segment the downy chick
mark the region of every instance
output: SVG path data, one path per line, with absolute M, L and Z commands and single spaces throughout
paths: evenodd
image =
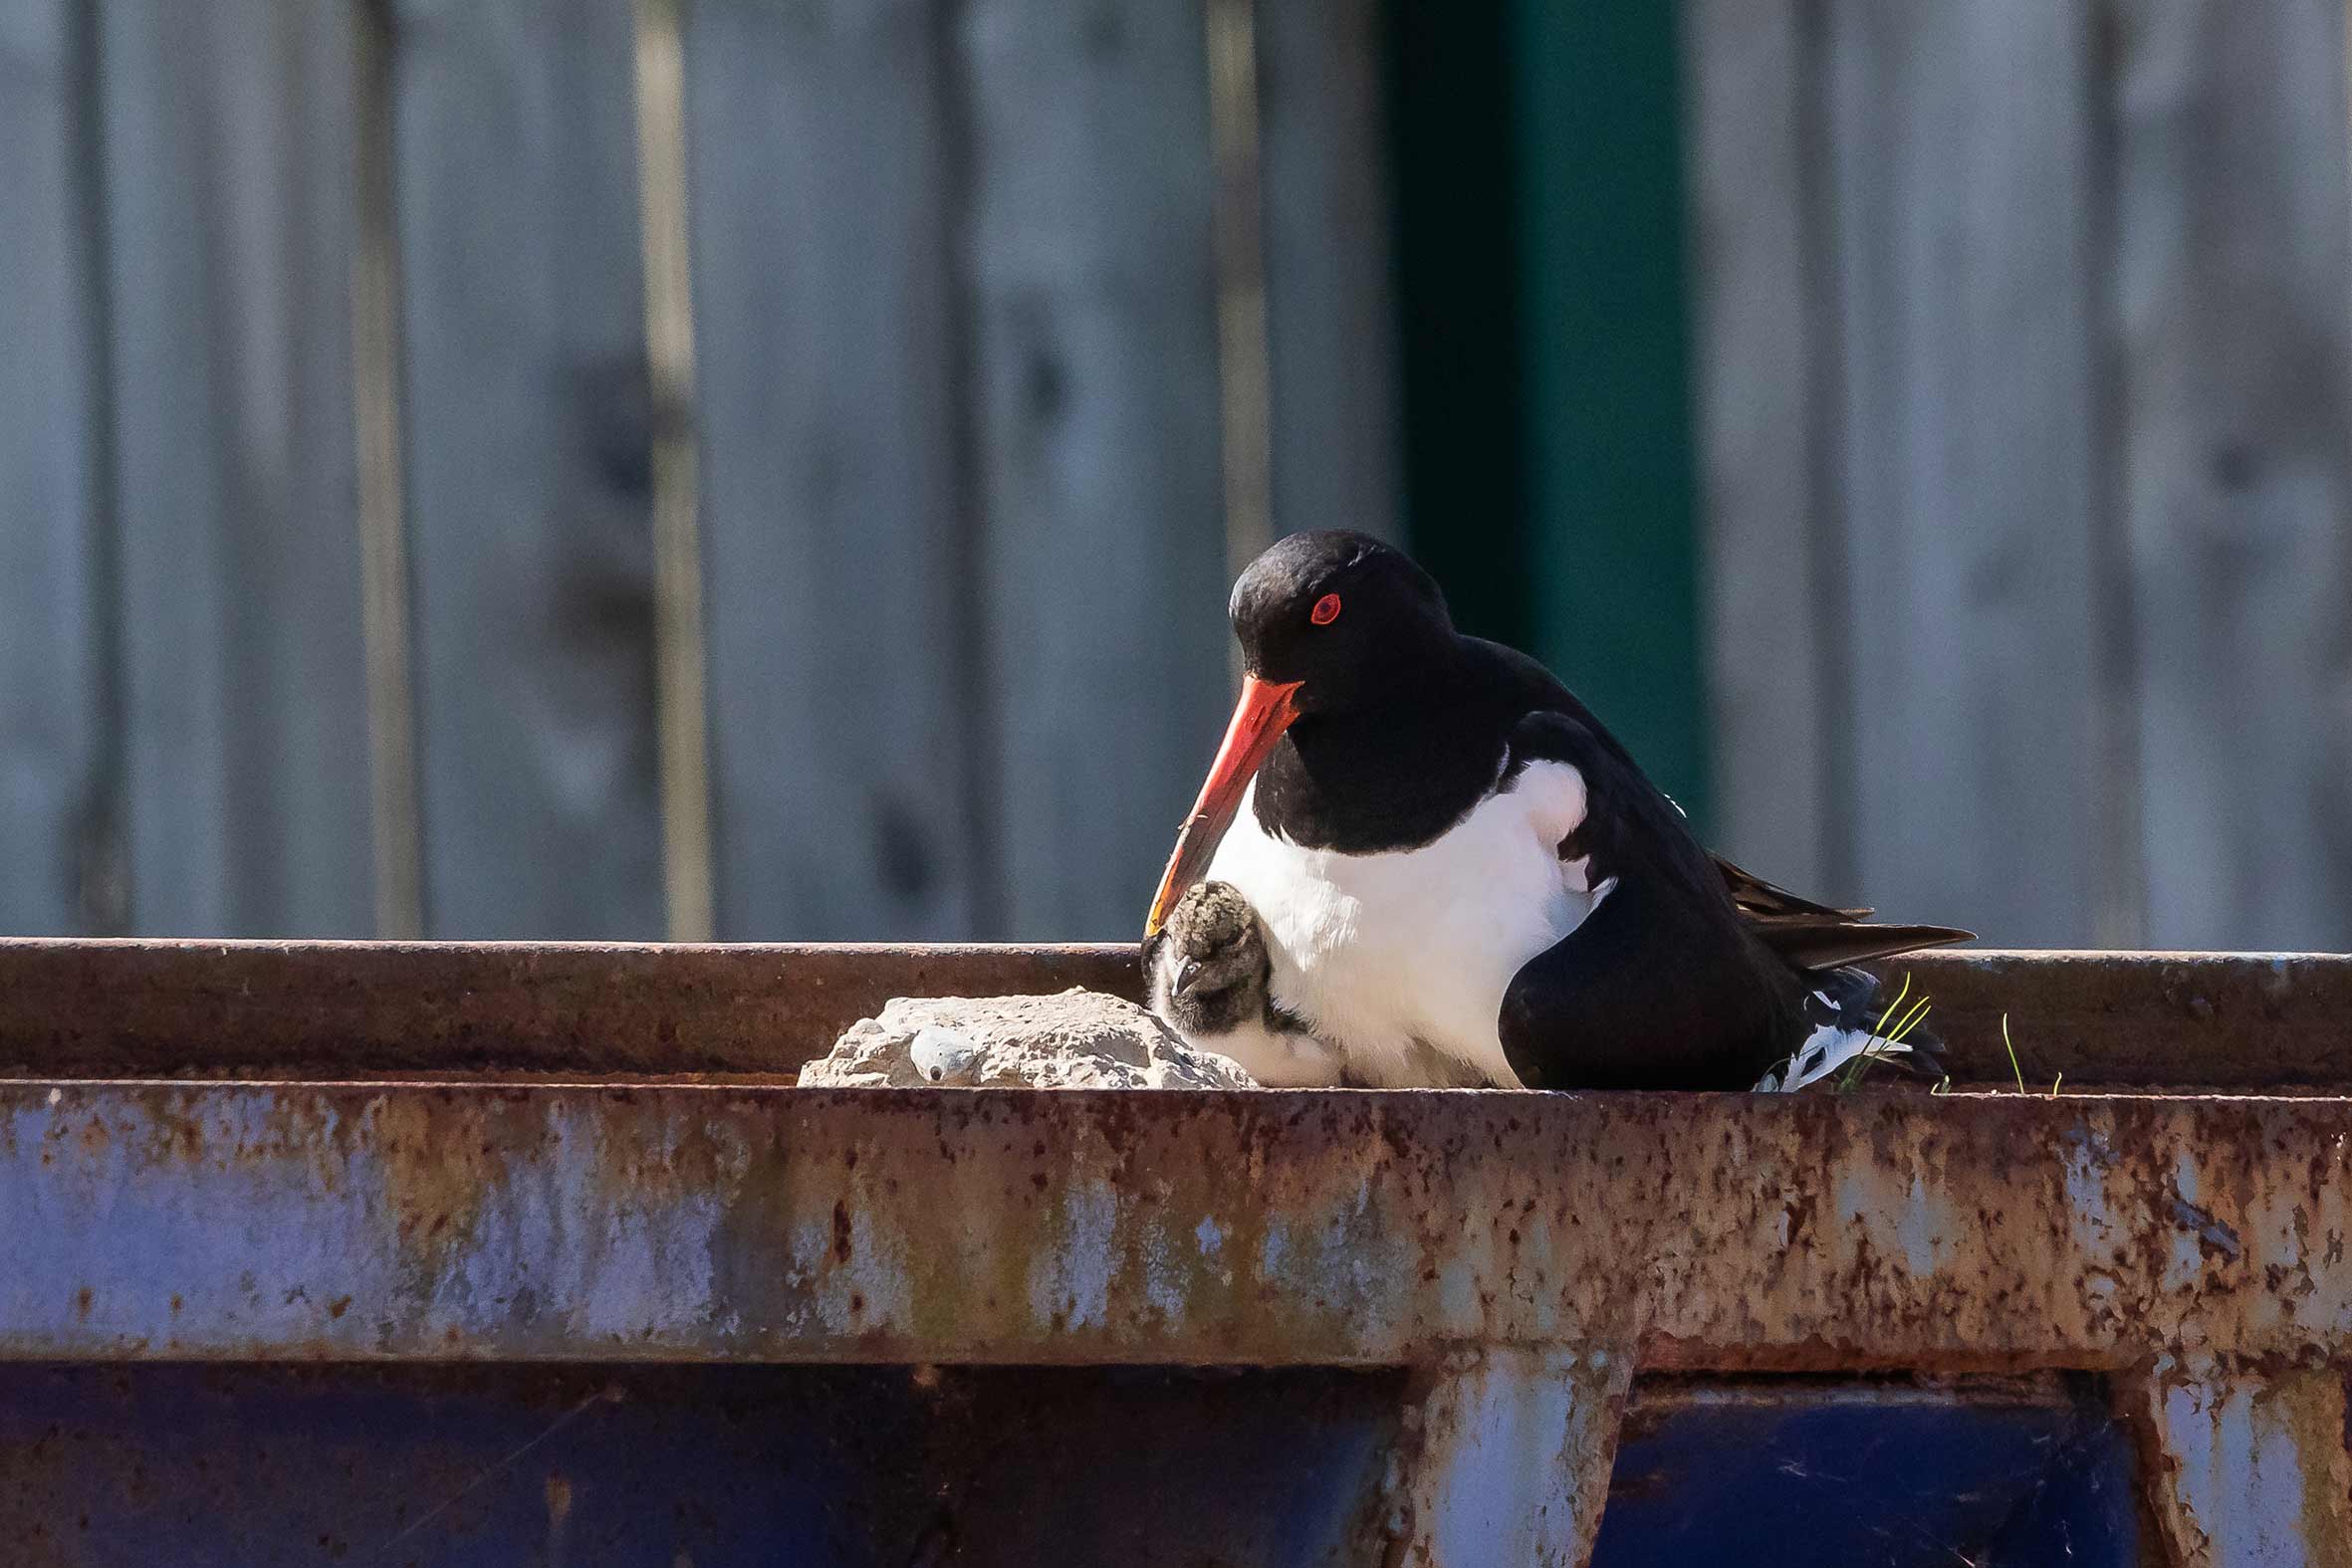
M 1204 882 L 1189 888 L 1144 951 L 1151 1009 L 1196 1047 L 1229 1057 L 1266 1087 L 1331 1086 L 1341 1082 L 1341 1055 L 1314 1036 L 1304 1021 L 1274 1006 L 1270 989 L 1272 963 L 1262 926 L 1250 903 L 1230 883 Z

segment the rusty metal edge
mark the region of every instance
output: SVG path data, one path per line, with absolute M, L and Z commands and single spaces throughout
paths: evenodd
M 1036 994 L 1079 986 L 1134 998 L 1140 983 L 1132 945 L 959 946 L 109 941 L 0 940 L 0 1071 L 20 1076 L 354 1077 L 471 1072 L 549 1073 L 576 1076 L 696 1073 L 788 1074 L 894 995 Z M 1929 997 L 1956 1083 L 2010 1082 L 2004 1014 L 2027 1082 L 2254 1089 L 2352 1086 L 2352 957 L 2321 955 L 2134 954 L 1990 951 L 1916 956 L 1880 967 Z
M 699 1087 L 118 1083 L 0 1084 L 0 1359 L 290 1359 L 1288 1364 L 1425 1364 L 1467 1346 L 1612 1347 L 1650 1371 L 2001 1371 L 2143 1367 L 2167 1355 L 2254 1369 L 2351 1357 L 2352 1100 L 1804 1096 L 839 1091 Z

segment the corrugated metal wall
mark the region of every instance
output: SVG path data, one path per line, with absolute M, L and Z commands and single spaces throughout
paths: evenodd
M 786 5 L 767 0 L 367 0 L 288 7 L 265 0 L 0 0 L 0 931 L 692 936 L 736 938 L 1126 935 L 1224 717 L 1228 558 L 1281 526 L 1394 527 L 1396 434 L 1373 5 L 1098 6 L 1028 0 Z

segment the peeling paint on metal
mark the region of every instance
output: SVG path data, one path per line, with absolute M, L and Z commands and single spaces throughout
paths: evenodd
M 1073 1184 L 1061 1204 L 1061 1221 L 1056 1244 L 1038 1253 L 1030 1267 L 1030 1302 L 1035 1319 L 1074 1330 L 1103 1326 L 1108 1320 L 1118 1245 L 1119 1196 L 1106 1180 L 1090 1179 Z M 1164 1305 L 1162 1316 L 1174 1315 Z
M 2150 1501 L 2177 1568 L 2343 1568 L 2352 1563 L 2352 1464 L 2345 1448 L 2346 1390 L 2341 1369 L 2228 1370 L 2213 1362 L 2185 1363 L 2169 1356 L 2161 1359 L 2137 1384 L 2148 1435 Z
M 1385 1557 L 1392 1568 L 1580 1568 L 1591 1553 L 1629 1385 L 1628 1358 L 1597 1347 L 1585 1354 L 1497 1351 L 1459 1354 L 1429 1380 L 1385 1487 L 1378 1533 L 1390 1537 Z
M 1649 1364 L 1677 1368 L 2128 1366 L 2165 1350 L 2297 1360 L 2352 1355 L 2352 1271 L 2328 1260 L 2352 1223 L 2342 1144 L 2352 1106 L 2335 1100 L 2158 1098 L 1601 1096 L 812 1091 L 719 1087 L 22 1083 L 0 1086 L 1 1355 L 24 1357 L 504 1356 L 626 1359 L 1416 1362 L 1434 1346 L 1640 1341 Z M 2195 1149 L 2195 1230 L 2181 1218 L 2181 1149 Z

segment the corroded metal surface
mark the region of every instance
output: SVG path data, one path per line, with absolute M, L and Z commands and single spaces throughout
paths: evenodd
M 728 1087 L 117 1083 L 13 1083 L 0 1090 L 0 1354 L 16 1357 L 751 1359 L 837 1361 L 1428 1364 L 1459 1345 L 1633 1345 L 1650 1368 L 2127 1367 L 2166 1351 L 2279 1364 L 2352 1354 L 2350 1101 L 2313 1099 L 1713 1096 L 763 1090 Z
M 1684 1372 L 2083 1369 L 2116 1373 L 2143 1442 L 2152 1514 L 2181 1564 L 2340 1562 L 2349 1522 L 2340 1365 L 2352 1360 L 2350 1098 L 1873 1093 L 1836 1097 L 794 1091 L 780 1078 L 891 995 L 1133 989 L 1133 949 L 903 949 L 310 944 L 0 943 L 0 1067 L 31 1075 L 0 1085 L 0 1361 L 529 1361 L 718 1363 L 1004 1364 L 1025 1389 L 1051 1364 L 1412 1368 L 1393 1456 L 1357 1418 L 1309 1520 L 1355 1562 L 1580 1561 L 1589 1541 L 1632 1369 Z M 2315 1089 L 2352 1082 L 2352 960 L 1976 954 L 1897 964 L 1932 999 L 1960 1081 L 2008 1080 L 2002 1012 L 2029 1080 Z M 550 1469 L 541 1528 L 556 1543 L 579 1505 L 570 1474 Z M 1228 1520 L 1240 1540 L 1293 1513 L 1285 1488 Z M 41 1472 L 23 1497 L 45 1519 L 68 1485 Z M 303 1540 L 335 1538 L 341 1514 L 303 1523 Z M 990 1539 L 1038 1509 L 1008 1501 Z
M 1379 1538 L 1365 1543 L 1356 1560 L 1399 1568 L 1580 1568 L 1592 1554 L 1631 1381 L 1631 1354 L 1598 1346 L 1579 1349 L 1460 1351 L 1425 1376 L 1384 1478 Z
M 2154 1514 L 2171 1561 L 2178 1568 L 2352 1568 L 2352 1459 L 2346 1452 L 2346 1389 L 2342 1368 L 2227 1369 L 2168 1356 L 2130 1383 L 2130 1412 L 2143 1426 L 2144 1468 Z
M 2253 1091 L 2352 1084 L 2352 956 L 2143 953 L 1968 952 L 1895 959 L 1873 967 L 1889 979 L 1907 976 L 1933 1006 L 1931 1026 L 1945 1038 L 1947 1065 L 1960 1083 L 2010 1084 L 2012 1067 L 2000 1024 L 2005 1014 L 2018 1065 L 2030 1088 L 2043 1089 L 2063 1073 L 2066 1085 L 2175 1086 Z
M 1077 985 L 1134 997 L 1138 983 L 1132 946 L 1038 947 L 699 946 L 584 944 L 172 943 L 0 940 L 0 1070 L 58 1076 L 227 1075 L 346 1076 L 486 1071 L 589 1074 L 789 1073 L 894 995 L 1043 993 Z M 2011 1071 L 1999 1024 L 2006 1012 L 2022 1069 L 2032 1083 L 2261 1088 L 2352 1083 L 2352 957 L 1971 953 L 1925 955 L 1880 966 L 1929 997 L 1958 1082 L 2007 1082 Z
M 249 1075 L 328 1077 L 490 1071 L 598 1075 L 706 1072 L 789 1073 L 893 996 L 1039 994 L 1079 986 L 1132 996 L 1138 986 L 1133 947 L 269 942 L 51 941 L 0 940 L 0 1070 L 49 1076 Z

